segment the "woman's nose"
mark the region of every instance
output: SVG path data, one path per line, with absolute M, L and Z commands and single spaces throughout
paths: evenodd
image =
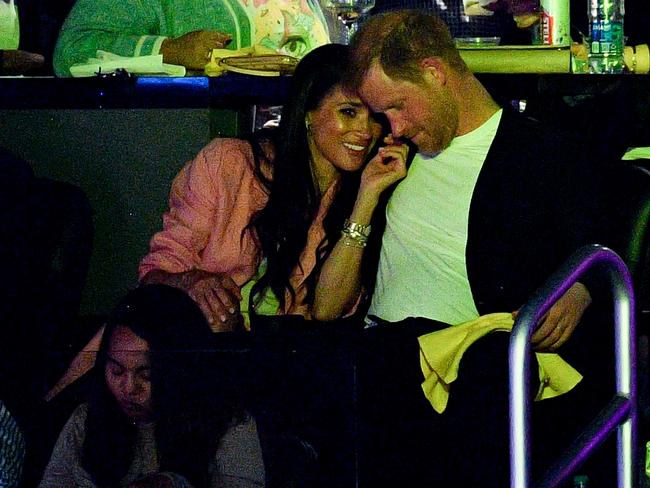
M 142 387 L 141 382 L 135 375 L 126 375 L 122 387 L 123 391 L 125 395 L 129 396 L 133 396 L 138 394 Z
M 355 129 L 363 136 L 368 139 L 370 139 L 375 131 L 375 129 L 378 125 L 370 115 L 363 117 L 358 117 L 358 123 Z

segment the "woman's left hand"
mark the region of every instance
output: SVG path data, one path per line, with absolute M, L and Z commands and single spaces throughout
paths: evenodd
M 372 198 L 376 202 L 383 191 L 396 182 L 404 178 L 407 174 L 406 161 L 408 156 L 409 146 L 394 139 L 391 134 L 384 138 L 385 145 L 379 148 L 377 155 L 368 163 L 363 171 L 361 178 L 360 193 Z

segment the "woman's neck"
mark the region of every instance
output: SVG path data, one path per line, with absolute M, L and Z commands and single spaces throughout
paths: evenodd
M 315 184 L 320 196 L 324 195 L 334 182 L 335 182 L 339 179 L 340 173 L 332 164 L 327 161 L 318 161 L 312 157 L 310 164 L 311 166 L 312 174 Z

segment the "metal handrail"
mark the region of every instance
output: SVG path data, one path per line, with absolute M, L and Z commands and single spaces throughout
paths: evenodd
M 634 295 L 630 273 L 620 257 L 610 249 L 596 244 L 582 247 L 568 259 L 558 271 L 551 276 L 518 313 L 510 339 L 509 351 L 510 381 L 509 405 L 510 409 L 510 448 L 511 488 L 526 488 L 530 486 L 531 467 L 530 444 L 530 393 L 527 379 L 530 367 L 530 340 L 541 319 L 556 301 L 587 271 L 596 266 L 602 267 L 608 276 L 614 300 L 616 382 L 616 395 L 613 399 L 542 480 L 541 487 L 553 487 L 567 478 L 604 440 L 614 429 L 618 428 L 617 443 L 618 488 L 633 488 L 636 453 L 636 344 L 635 340 Z

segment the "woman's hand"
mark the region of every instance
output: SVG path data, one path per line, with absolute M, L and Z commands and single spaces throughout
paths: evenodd
M 311 310 L 314 318 L 324 321 L 332 320 L 348 312 L 358 300 L 361 292 L 360 268 L 363 254 L 363 246 L 350 246 L 345 244 L 345 238 L 341 238 L 323 265 L 316 287 L 314 302 Z M 366 166 L 362 172 L 360 186 L 354 206 L 349 218 L 354 223 L 364 226 L 369 225 L 380 196 L 388 187 L 407 176 L 406 163 L 409 147 L 395 140 L 389 135 L 384 138 L 385 146 L 380 148 L 377 154 Z
M 393 138 L 391 134 L 384 138 L 385 146 L 379 148 L 377 155 L 368 163 L 362 173 L 359 194 L 376 204 L 381 194 L 389 187 L 396 182 L 404 178 L 407 174 L 406 163 L 409 149 L 408 145 L 401 143 Z
M 530 340 L 534 350 L 540 352 L 553 352 L 567 342 L 578 325 L 586 309 L 591 303 L 591 295 L 585 286 L 578 282 L 571 286 L 567 291 L 550 309 L 542 320 L 543 321 Z
M 244 323 L 243 318 L 240 313 L 240 306 L 241 294 L 238 286 L 227 273 L 213 273 L 203 270 L 195 269 L 189 271 L 177 273 L 171 273 L 161 270 L 152 270 L 141 279 L 141 284 L 164 284 L 182 289 L 197 303 L 203 312 L 213 332 L 223 332 L 243 329 Z
M 213 273 L 201 270 L 193 270 L 184 273 L 180 283 L 182 287 L 199 306 L 207 318 L 211 328 L 215 332 L 219 332 L 239 330 L 243 329 L 243 318 L 240 313 L 240 306 L 241 294 L 238 286 L 227 273 Z
M 206 64 L 210 62 L 213 49 L 218 49 L 226 47 L 232 40 L 230 35 L 215 31 L 200 30 L 187 33 L 176 38 L 169 38 L 162 42 L 160 52 L 163 56 L 164 63 L 180 65 L 193 70 L 203 70 Z

